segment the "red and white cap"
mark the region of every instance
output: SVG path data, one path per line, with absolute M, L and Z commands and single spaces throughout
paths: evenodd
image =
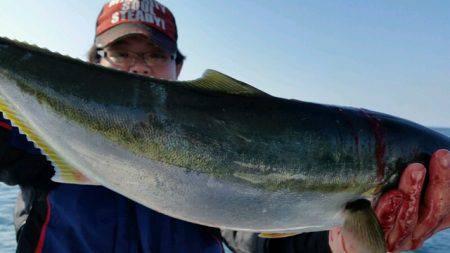
M 103 48 L 120 39 L 135 34 L 140 34 L 148 37 L 151 41 L 164 50 L 168 52 L 173 53 L 177 51 L 177 29 L 175 19 L 170 10 L 155 0 L 111 0 L 105 4 L 97 19 L 96 30 L 95 44 L 97 48 Z

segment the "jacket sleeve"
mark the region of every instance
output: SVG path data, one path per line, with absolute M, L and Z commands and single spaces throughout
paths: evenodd
M 331 253 L 328 241 L 328 231 L 315 232 L 311 233 L 306 233 L 284 238 L 272 239 L 260 238 L 257 234 L 248 232 L 226 230 L 222 230 L 221 234 L 227 246 L 236 253 L 276 253 L 280 252 L 287 253 L 307 252 L 324 253 Z
M 41 154 L 39 150 L 35 148 L 33 143 L 29 142 L 24 135 L 20 134 L 17 128 L 11 127 L 10 122 L 4 119 L 2 114 L 0 112 L 0 182 L 10 185 L 16 185 L 29 186 L 39 184 L 49 180 L 54 175 L 54 171 L 50 163 L 45 156 Z

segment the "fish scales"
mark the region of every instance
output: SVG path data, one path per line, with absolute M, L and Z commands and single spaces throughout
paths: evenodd
M 412 122 L 388 115 L 361 109 L 317 104 L 274 97 L 248 85 L 211 70 L 198 80 L 173 82 L 138 76 L 89 64 L 2 37 L 0 41 L 0 93 L 5 115 L 18 116 L 29 139 L 37 143 L 32 137 L 45 140 L 47 148 L 40 147 L 52 162 L 57 172 L 62 167 L 78 171 L 90 179 L 151 208 L 174 217 L 209 226 L 250 231 L 271 231 L 278 232 L 323 230 L 343 223 L 342 210 L 347 202 L 367 196 L 372 199 L 396 184 L 405 166 L 412 162 L 428 163 L 431 153 L 440 148 L 450 148 L 449 138 Z M 61 172 L 55 181 L 77 183 L 63 177 Z

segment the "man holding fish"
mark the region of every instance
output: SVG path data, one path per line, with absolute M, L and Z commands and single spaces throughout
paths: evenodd
M 158 213 L 101 186 L 68 185 L 51 182 L 52 168 L 48 161 L 2 118 L 0 122 L 0 173 L 10 173 L 8 184 L 19 184 L 22 190 L 16 211 L 16 227 L 18 242 L 18 252 L 208 252 L 223 252 L 222 241 L 237 252 L 364 252 L 351 231 L 337 227 L 330 231 L 278 236 L 283 238 L 263 238 L 251 233 L 235 231 L 223 231 L 186 222 Z M 103 66 L 141 75 L 170 80 L 177 80 L 185 58 L 178 49 L 175 19 L 169 9 L 156 1 L 148 0 L 120 1 L 114 0 L 104 5 L 97 21 L 95 42 L 89 53 L 89 61 Z M 403 173 L 398 188 L 381 195 L 374 210 L 384 232 L 388 251 L 396 251 L 418 248 L 433 234 L 450 226 L 450 194 L 447 190 L 450 184 L 450 152 L 442 149 L 435 152 L 431 159 L 427 174 L 424 165 L 415 163 L 408 166 Z M 426 177 L 429 182 L 423 190 Z

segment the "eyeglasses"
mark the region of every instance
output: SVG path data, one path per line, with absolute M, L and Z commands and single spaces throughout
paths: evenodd
M 137 59 L 141 59 L 150 67 L 160 67 L 166 65 L 175 59 L 176 54 L 170 54 L 162 52 L 151 52 L 140 54 L 132 52 L 115 50 L 108 50 L 100 49 L 96 52 L 100 55 L 99 56 L 105 59 L 110 63 L 117 66 L 124 67 L 133 66 L 139 60 Z

